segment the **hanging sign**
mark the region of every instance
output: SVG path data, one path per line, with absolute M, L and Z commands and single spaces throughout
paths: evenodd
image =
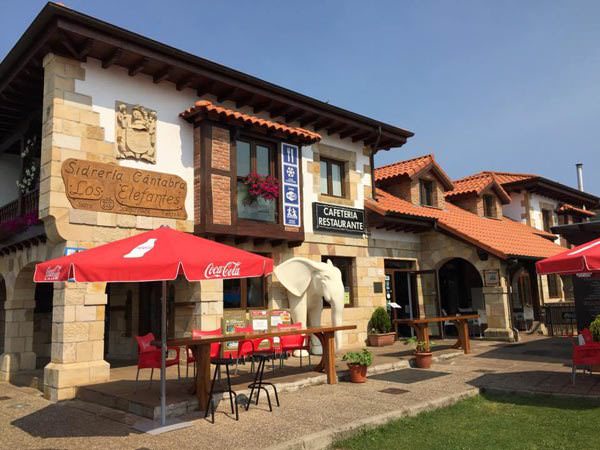
M 284 225 L 292 227 L 301 227 L 300 209 L 301 201 L 299 173 L 300 169 L 299 152 L 299 147 L 291 144 L 282 143 L 281 148 L 281 160 L 282 166 L 281 170 L 282 176 L 282 206 L 284 217 Z
M 364 210 L 314 202 L 313 205 L 313 222 L 314 230 L 321 231 L 338 232 L 348 234 L 362 235 L 365 231 L 365 225 Z

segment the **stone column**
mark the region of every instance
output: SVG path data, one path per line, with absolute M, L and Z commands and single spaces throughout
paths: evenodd
M 504 282 L 504 277 L 502 277 L 503 282 L 503 286 L 499 287 L 484 287 L 482 290 L 485 301 L 488 326 L 484 333 L 485 337 L 490 339 L 514 341 L 514 335 L 510 325 L 510 306 L 509 302 L 510 296 Z
M 200 296 L 200 303 L 197 304 L 195 312 L 196 318 L 196 323 L 204 330 L 215 329 L 221 327 L 221 319 L 223 316 L 223 280 L 204 280 L 198 283 L 198 291 L 195 293 Z
M 36 355 L 33 351 L 33 319 L 35 303 L 35 286 L 33 282 L 33 267 L 28 267 L 21 270 L 13 286 L 6 285 L 5 320 L 4 352 L 0 357 L 0 380 L 6 381 L 10 379 L 12 373 L 22 370 L 32 370 L 36 368 Z
M 47 398 L 54 401 L 72 398 L 76 395 L 76 386 L 108 381 L 110 365 L 104 359 L 104 319 L 106 300 L 105 283 L 62 283 L 56 285 L 54 297 L 51 356 L 51 361 L 44 369 L 44 393 Z

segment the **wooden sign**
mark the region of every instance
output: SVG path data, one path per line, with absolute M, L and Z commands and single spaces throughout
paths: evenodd
M 103 163 L 69 158 L 63 162 L 61 170 L 67 197 L 74 208 L 103 212 L 181 219 L 186 219 L 185 201 L 187 192 L 186 182 L 180 176 Z

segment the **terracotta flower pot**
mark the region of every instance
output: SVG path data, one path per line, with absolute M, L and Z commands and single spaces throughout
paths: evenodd
M 367 380 L 367 366 L 360 365 L 356 364 L 348 364 L 350 375 L 350 379 L 352 383 L 365 383 Z
M 368 340 L 369 346 L 378 347 L 392 345 L 395 341 L 395 332 L 387 333 L 368 334 Z
M 431 367 L 432 361 L 432 353 L 430 352 L 415 352 L 415 361 L 416 367 L 424 369 L 427 369 Z

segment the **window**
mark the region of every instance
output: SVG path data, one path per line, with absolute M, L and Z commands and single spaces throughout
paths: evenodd
M 559 281 L 559 278 L 557 274 L 549 274 L 551 275 L 547 275 L 548 289 L 549 297 L 552 298 L 559 298 L 561 297 Z
M 225 309 L 267 308 L 265 285 L 265 280 L 262 276 L 255 278 L 235 279 L 223 280 L 223 304 Z
M 354 306 L 352 283 L 353 278 L 352 277 L 353 258 L 330 256 L 322 256 L 322 262 L 327 262 L 328 259 L 341 271 L 342 281 L 344 285 L 345 295 L 345 307 L 350 307 Z M 324 307 L 330 307 L 329 303 L 323 300 Z
M 241 219 L 248 219 L 260 221 L 272 222 L 276 222 L 277 206 L 278 202 L 265 200 L 261 198 L 251 201 L 248 195 L 248 187 L 243 181 L 246 176 L 251 173 L 256 173 L 261 176 L 276 175 L 275 151 L 272 145 L 252 140 L 241 139 L 236 141 L 237 183 L 237 217 Z
M 548 232 L 552 231 L 550 229 L 552 225 L 552 211 L 548 209 L 542 209 L 542 213 L 543 229 L 544 231 Z
M 419 179 L 420 187 L 420 204 L 426 206 L 433 206 L 433 181 L 429 180 Z
M 484 213 L 485 217 L 491 218 L 495 218 L 496 217 L 496 213 L 495 200 L 493 195 L 483 195 L 483 199 Z
M 343 197 L 345 195 L 344 188 L 344 163 L 342 162 L 321 158 L 320 163 L 320 192 L 323 194 L 339 197 Z

